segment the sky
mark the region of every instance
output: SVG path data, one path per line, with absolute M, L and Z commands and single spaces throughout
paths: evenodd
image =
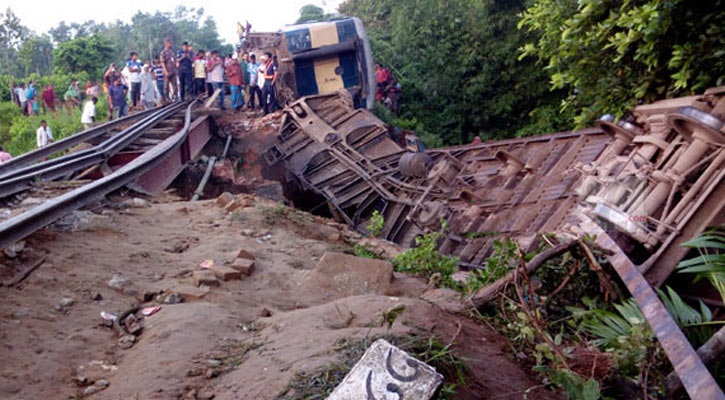
M 335 12 L 342 0 L 247 0 L 241 1 L 203 0 L 126 0 L 119 2 L 109 2 L 101 0 L 68 0 L 57 2 L 30 0 L 0 0 L 0 12 L 4 13 L 9 7 L 19 17 L 22 24 L 38 34 L 45 33 L 51 28 L 55 27 L 62 21 L 68 23 L 93 20 L 97 23 L 109 23 L 118 20 L 130 23 L 131 17 L 139 11 L 153 14 L 157 11 L 166 12 L 173 12 L 177 5 L 183 4 L 187 9 L 204 7 L 205 17 L 210 16 L 215 19 L 220 37 L 228 43 L 235 45 L 238 41 L 236 28 L 238 20 L 243 24 L 247 19 L 252 25 L 252 31 L 261 32 L 274 32 L 285 25 L 294 23 L 299 16 L 299 11 L 304 5 L 313 4 L 323 8 L 326 13 Z

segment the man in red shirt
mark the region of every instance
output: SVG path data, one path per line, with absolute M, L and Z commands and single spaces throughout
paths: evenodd
M 390 71 L 385 68 L 380 64 L 376 63 L 375 67 L 376 71 L 376 82 L 377 86 L 376 97 L 376 101 L 381 101 L 384 96 L 385 90 L 388 85 L 389 81 L 390 81 L 391 75 Z
M 50 84 L 44 88 L 41 94 L 42 104 L 44 113 L 47 113 L 47 109 L 50 109 L 54 113 L 56 112 L 54 104 L 55 98 L 54 88 L 53 84 Z
M 238 111 L 244 104 L 243 97 L 241 93 L 243 83 L 243 76 L 242 69 L 236 58 L 236 53 L 231 62 L 227 63 L 225 69 L 230 87 L 231 97 L 231 106 L 234 111 Z

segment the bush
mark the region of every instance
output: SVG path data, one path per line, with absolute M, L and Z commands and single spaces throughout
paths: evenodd
M 10 130 L 12 125 L 13 120 L 17 117 L 22 116 L 22 113 L 19 107 L 13 102 L 5 101 L 0 103 L 0 144 L 6 146 L 9 142 L 11 138 L 10 134 Z
M 412 273 L 427 278 L 438 279 L 438 283 L 442 286 L 458 289 L 458 286 L 451 276 L 457 271 L 458 259 L 441 254 L 437 249 L 437 242 L 443 236 L 442 232 L 432 232 L 415 238 L 416 247 L 406 250 L 398 255 L 393 261 L 396 271 Z
M 27 116 L 20 114 L 13 118 L 9 131 L 9 138 L 6 148 L 12 155 L 17 156 L 32 150 L 36 147 L 36 131 L 40 125 L 40 121 L 45 119 L 53 133 L 54 140 L 58 140 L 69 136 L 83 130 L 83 126 L 80 121 L 81 112 L 78 108 L 74 108 L 70 116 L 63 110 L 55 114 Z M 97 110 L 100 111 L 100 100 L 97 106 Z

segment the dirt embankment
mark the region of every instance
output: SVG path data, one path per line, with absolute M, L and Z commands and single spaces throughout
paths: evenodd
M 356 339 L 385 333 L 436 335 L 465 360 L 472 373 L 459 398 L 519 399 L 538 383 L 508 357 L 504 340 L 491 330 L 462 315 L 451 314 L 429 299 L 434 297 L 426 282 L 396 273 L 393 281 L 381 283 L 364 268 L 333 267 L 334 273 L 326 274 L 314 269 L 326 252 L 345 252 L 351 248 L 343 239 L 355 236 L 339 225 L 250 196 L 239 196 L 240 208 L 230 214 L 213 201 L 166 203 L 104 209 L 95 221 L 63 233 L 51 228 L 37 233 L 27 240 L 27 248 L 20 259 L 0 259 L 0 278 L 7 280 L 32 259 L 45 254 L 47 261 L 16 287 L 0 287 L 0 300 L 4 306 L 0 318 L 0 399 L 65 399 L 83 397 L 98 399 L 177 399 L 182 398 L 275 399 L 298 371 L 309 371 L 336 360 L 335 345 L 342 339 Z M 217 266 L 229 266 L 242 248 L 256 257 L 252 276 L 220 282 L 205 292 L 194 288 L 194 272 L 205 259 Z M 121 342 L 113 329 L 102 325 L 101 311 L 118 314 L 135 304 L 160 305 L 162 309 L 142 321 L 143 329 L 134 343 Z M 387 309 L 406 306 L 391 328 L 376 323 Z M 184 294 L 185 302 L 167 305 L 169 292 Z M 533 389 L 526 398 L 552 398 L 551 393 Z

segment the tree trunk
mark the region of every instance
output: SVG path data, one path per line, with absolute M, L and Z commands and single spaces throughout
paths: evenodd
M 480 289 L 469 298 L 470 302 L 477 308 L 485 305 L 495 298 L 506 286 L 518 278 L 520 273 L 517 268 L 493 283 Z M 570 240 L 543 251 L 538 254 L 525 265 L 525 269 L 528 275 L 534 271 L 549 259 L 556 257 L 568 251 L 579 243 L 577 240 Z

